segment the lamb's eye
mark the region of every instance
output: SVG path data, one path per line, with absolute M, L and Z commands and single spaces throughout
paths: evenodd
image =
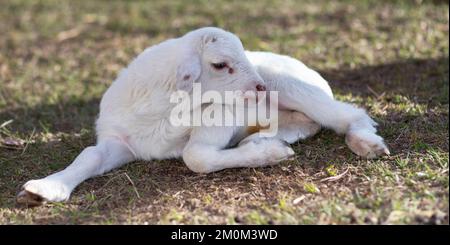
M 219 63 L 213 63 L 211 64 L 215 69 L 220 70 L 226 67 L 227 67 L 227 63 L 225 62 L 221 62 Z

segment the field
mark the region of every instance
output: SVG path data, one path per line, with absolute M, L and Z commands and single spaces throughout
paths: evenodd
M 68 1 L 0 0 L 0 224 L 449 224 L 449 10 L 447 1 L 272 1 Z M 63 168 L 84 148 L 95 143 L 94 125 L 100 98 L 122 68 L 146 47 L 202 26 L 219 26 L 237 34 L 247 49 L 270 51 L 294 56 L 321 73 L 330 83 L 338 99 L 356 104 L 366 109 L 379 124 L 379 131 L 391 150 L 391 155 L 374 160 L 360 159 L 347 148 L 343 137 L 325 129 L 312 138 L 293 144 L 297 158 L 272 167 L 252 169 L 233 169 L 205 175 L 191 172 L 180 160 L 138 161 L 83 183 L 75 190 L 69 202 L 26 208 L 16 205 L 15 197 L 23 183 L 30 179 L 40 178 Z

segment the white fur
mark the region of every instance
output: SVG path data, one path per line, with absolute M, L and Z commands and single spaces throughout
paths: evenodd
M 291 143 L 315 134 L 323 126 L 333 129 L 337 132 L 347 134 L 347 143 L 354 152 L 365 157 L 372 157 L 388 152 L 381 137 L 376 135 L 375 122 L 362 110 L 348 104 L 334 100 L 329 84 L 316 72 L 310 69 L 296 59 L 271 53 L 245 51 L 239 39 L 235 35 L 217 28 L 207 27 L 190 32 L 180 38 L 168 40 L 145 50 L 122 72 L 105 93 L 101 101 L 99 118 L 96 123 L 97 145 L 86 148 L 66 169 L 42 179 L 27 182 L 18 196 L 18 202 L 31 204 L 46 201 L 66 201 L 76 186 L 87 178 L 98 175 L 136 159 L 150 160 L 182 157 L 189 168 L 194 171 L 207 173 L 228 168 L 243 167 L 258 167 L 273 164 L 293 156 L 294 152 L 284 141 Z M 193 82 L 201 82 L 203 90 L 230 91 L 241 91 L 254 90 L 258 84 L 264 85 L 270 90 L 279 91 L 279 101 L 281 105 L 279 131 L 276 137 L 262 138 L 257 134 L 249 135 L 244 127 L 175 127 L 170 124 L 169 119 L 170 112 L 174 105 L 169 103 L 170 94 L 179 89 L 191 92 Z M 226 62 L 233 72 L 215 70 L 210 64 L 220 62 Z

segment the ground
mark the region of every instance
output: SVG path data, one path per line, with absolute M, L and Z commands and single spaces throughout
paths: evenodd
M 449 224 L 449 219 L 449 67 L 449 10 L 447 1 L 273 1 L 269 0 L 255 1 L 52 1 L 12 0 L 2 2 L 0 10 L 0 142 L 0 224 L 305 224 Z M 374 160 L 360 159 L 346 147 L 343 137 L 325 129 L 313 137 L 294 144 L 296 158 L 272 167 L 251 169 L 233 169 L 205 175 L 191 172 L 180 160 L 138 161 L 83 183 L 74 192 L 69 202 L 51 204 L 29 209 L 15 205 L 15 197 L 23 183 L 30 179 L 40 178 L 61 169 L 73 160 L 82 149 L 95 143 L 94 125 L 101 96 L 123 67 L 146 47 L 172 37 L 177 37 L 194 28 L 213 25 L 227 29 L 237 34 L 247 49 L 272 51 L 293 56 L 320 72 L 330 83 L 338 99 L 353 103 L 366 109 L 379 124 L 379 132 L 391 150 L 391 155 Z

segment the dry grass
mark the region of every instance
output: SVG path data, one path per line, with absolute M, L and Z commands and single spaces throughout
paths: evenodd
M 288 224 L 449 224 L 449 147 L 448 143 L 449 81 L 449 10 L 446 1 L 354 1 L 212 1 L 154 1 L 150 3 L 139 1 L 27 1 L 14 0 L 1 3 L 0 14 L 0 145 L 0 224 L 104 223 L 197 224 L 201 223 Z M 192 174 L 179 160 L 134 163 L 79 185 L 69 203 L 48 205 L 31 209 L 16 207 L 14 197 L 25 180 L 42 177 L 66 166 L 82 149 L 95 141 L 93 127 L 100 97 L 121 68 L 146 47 L 170 37 L 178 36 L 189 30 L 206 25 L 216 25 L 238 33 L 247 49 L 272 51 L 294 56 L 320 71 L 329 81 L 338 98 L 365 107 L 380 124 L 380 132 L 385 138 L 392 152 L 391 156 L 375 160 L 363 160 L 352 154 L 341 137 L 326 129 L 313 138 L 294 144 L 297 158 L 274 167 L 254 169 L 233 169 L 207 175 Z

